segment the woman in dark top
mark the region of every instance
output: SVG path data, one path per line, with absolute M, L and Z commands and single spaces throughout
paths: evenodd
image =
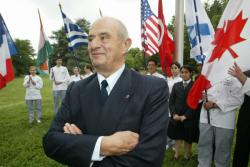
M 179 153 L 180 147 L 184 140 L 184 147 L 185 153 L 184 158 L 189 161 L 190 156 L 191 148 L 193 140 L 193 130 L 194 126 L 193 121 L 193 110 L 188 107 L 186 103 L 186 99 L 189 91 L 193 85 L 193 81 L 191 80 L 192 76 L 192 70 L 190 66 L 184 65 L 185 66 L 181 67 L 181 72 L 180 76 L 182 77 L 183 81 L 174 84 L 170 97 L 169 104 L 170 111 L 171 113 L 171 117 L 168 129 L 168 135 L 171 139 L 175 139 L 176 140 L 175 149 L 175 159 L 179 159 Z

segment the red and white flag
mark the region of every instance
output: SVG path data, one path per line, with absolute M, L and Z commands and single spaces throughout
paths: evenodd
M 16 49 L 13 41 L 11 37 L 3 19 L 1 15 L 0 16 L 0 89 L 6 86 L 6 84 L 14 79 L 14 71 L 12 66 L 11 55 L 17 54 L 16 53 Z
M 234 62 L 238 62 L 237 63 L 243 71 L 250 70 L 250 55 L 249 51 L 250 43 L 250 0 L 230 0 L 221 18 L 215 34 L 210 53 L 207 57 L 203 66 L 201 76 L 197 79 L 192 88 L 189 94 L 187 101 L 188 105 L 192 108 L 197 108 L 198 101 L 202 94 L 202 91 L 209 87 L 209 85 L 213 85 L 229 76 L 227 74 L 229 67 L 233 66 Z
M 162 67 L 162 71 L 168 75 L 169 76 L 173 75 L 172 74 L 170 70 L 170 67 L 172 63 L 172 54 L 173 54 L 175 49 L 173 40 L 172 36 L 169 32 L 165 23 L 164 15 L 163 13 L 162 0 L 159 0 L 158 6 L 158 10 L 159 30 L 159 38 L 158 42 L 159 50 L 160 62 Z

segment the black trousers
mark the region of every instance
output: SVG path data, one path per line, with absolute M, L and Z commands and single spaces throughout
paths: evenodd
M 243 104 L 241 108 L 239 113 L 237 127 L 236 142 L 234 155 L 233 160 L 233 167 L 248 167 L 250 152 L 250 97 L 245 96 L 245 99 Z

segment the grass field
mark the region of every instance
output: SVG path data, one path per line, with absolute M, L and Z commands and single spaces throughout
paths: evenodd
M 5 88 L 0 91 L 0 159 L 0 167 L 62 167 L 64 166 L 46 157 L 43 151 L 42 146 L 42 138 L 48 129 L 50 125 L 52 119 L 54 115 L 53 112 L 53 102 L 51 88 L 51 83 L 47 78 L 43 78 L 44 83 L 44 87 L 41 92 L 42 92 L 42 123 L 40 124 L 34 123 L 36 124 L 30 125 L 28 122 L 28 117 L 26 105 L 24 99 L 24 93 L 25 91 L 22 85 L 23 78 L 18 78 L 13 81 Z M 193 155 L 190 161 L 187 162 L 180 160 L 177 162 L 173 160 L 174 151 L 166 151 L 164 162 L 164 167 L 179 167 L 183 166 L 188 167 L 193 167 L 197 166 L 197 156 L 196 145 L 194 145 L 193 150 Z

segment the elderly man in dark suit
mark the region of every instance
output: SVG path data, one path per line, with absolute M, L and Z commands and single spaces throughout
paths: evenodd
M 71 84 L 68 89 L 63 103 L 48 132 L 44 137 L 43 144 L 46 155 L 57 161 L 70 166 L 85 167 L 160 167 L 163 161 L 167 130 L 168 118 L 168 97 L 169 95 L 167 83 L 162 79 L 150 76 L 144 76 L 125 67 L 125 55 L 131 44 L 131 40 L 128 36 L 127 30 L 123 23 L 116 19 L 108 17 L 102 17 L 95 22 L 91 27 L 89 33 L 89 43 L 88 47 L 91 61 L 97 72 L 97 73 L 83 80 Z

